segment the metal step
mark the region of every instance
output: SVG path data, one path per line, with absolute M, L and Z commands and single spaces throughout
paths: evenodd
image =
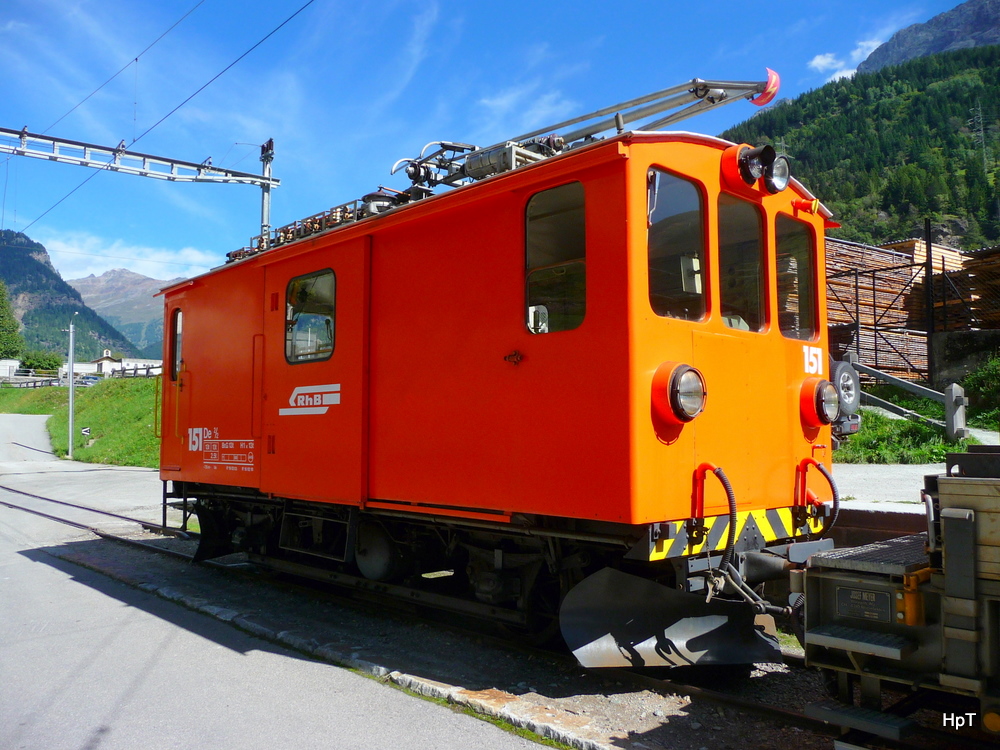
M 851 652 L 899 660 L 913 652 L 917 646 L 914 642 L 902 636 L 877 632 L 835 624 L 828 624 L 808 630 L 805 635 L 806 644 L 838 649 Z
M 837 726 L 850 728 L 895 741 L 901 740 L 917 728 L 916 724 L 909 719 L 868 709 L 848 705 L 832 701 L 806 705 L 805 715 Z

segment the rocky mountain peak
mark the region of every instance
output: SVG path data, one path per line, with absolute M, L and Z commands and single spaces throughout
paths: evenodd
M 908 60 L 933 54 L 980 46 L 1000 44 L 1000 0 L 969 0 L 964 3 L 931 19 L 925 23 L 912 25 L 895 33 L 888 41 L 877 48 L 858 67 L 858 73 L 874 72 L 884 67 L 899 64 Z

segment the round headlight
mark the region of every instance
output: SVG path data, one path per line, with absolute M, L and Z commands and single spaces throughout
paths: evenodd
M 687 365 L 681 365 L 676 368 L 671 378 L 669 387 L 670 405 L 677 418 L 685 422 L 693 420 L 704 408 L 707 394 L 703 377 L 699 371 Z
M 791 177 L 789 161 L 783 156 L 777 156 L 774 161 L 767 170 L 765 176 L 765 187 L 769 193 L 774 194 L 782 191 L 787 188 Z
M 840 413 L 840 396 L 835 386 L 828 381 L 824 380 L 817 385 L 816 392 L 816 406 L 817 414 L 824 423 L 828 424 L 836 420 Z
M 740 175 L 746 184 L 752 186 L 757 180 L 768 172 L 776 157 L 776 153 L 773 147 L 768 144 L 757 148 L 745 148 L 739 152 L 738 163 Z

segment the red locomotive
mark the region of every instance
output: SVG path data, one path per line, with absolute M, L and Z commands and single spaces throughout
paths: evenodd
M 261 237 L 220 268 L 164 290 L 166 332 L 161 475 L 167 495 L 196 500 L 203 558 L 239 549 L 270 565 L 323 570 L 325 577 L 378 587 L 498 620 L 516 630 L 551 632 L 561 614 L 563 635 L 584 665 L 757 662 L 775 653 L 761 616 L 786 610 L 761 602 L 751 586 L 800 560 L 794 550 L 829 521 L 831 426 L 843 412 L 827 354 L 823 232 L 830 213 L 788 173 L 788 163 L 769 146 L 757 148 L 690 133 L 657 131 L 678 113 L 643 131 L 624 131 L 625 122 L 655 111 L 645 98 L 624 104 L 638 109 L 597 125 L 617 124 L 618 133 L 599 141 L 592 127 L 555 136 L 533 133 L 484 150 L 452 142 L 400 164 L 413 183 L 400 193 L 384 189 Z M 693 100 L 695 110 L 741 96 L 770 100 L 778 81 L 756 84 L 695 81 L 665 92 L 669 106 Z

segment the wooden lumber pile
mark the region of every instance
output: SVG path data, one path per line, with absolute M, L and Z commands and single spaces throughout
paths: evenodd
M 840 356 L 847 351 L 858 352 L 861 362 L 901 377 L 924 378 L 927 369 L 925 307 L 923 284 L 924 267 L 913 264 L 912 256 L 893 250 L 828 238 L 826 265 L 827 272 L 828 322 L 834 356 Z
M 968 254 L 964 268 L 965 277 L 964 282 L 967 286 L 972 310 L 975 320 L 974 327 L 982 329 L 1000 329 L 1000 246 L 993 246 Z

